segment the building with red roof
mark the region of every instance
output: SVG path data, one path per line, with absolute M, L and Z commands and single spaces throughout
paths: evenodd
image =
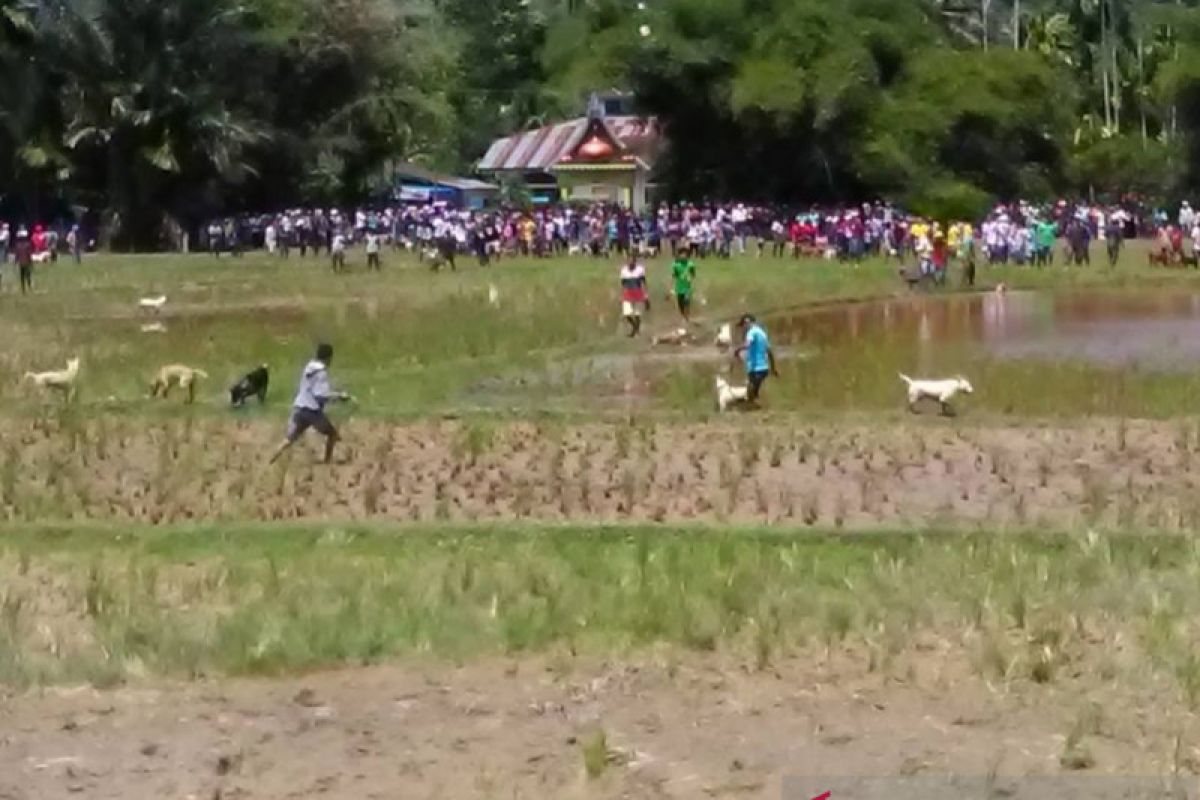
M 495 180 L 517 180 L 528 186 L 536 202 L 573 201 L 618 203 L 638 212 L 645 207 L 652 184 L 653 168 L 664 142 L 656 119 L 611 111 L 621 111 L 624 98 L 612 97 L 602 100 L 593 94 L 586 116 L 512 135 L 493 142 L 477 166 L 477 170 Z

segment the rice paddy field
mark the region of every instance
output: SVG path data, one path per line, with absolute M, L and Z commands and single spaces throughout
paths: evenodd
M 1151 268 L 1136 244 L 1117 267 L 981 268 L 977 286 L 912 292 L 896 276 L 897 265 L 741 258 L 700 261 L 693 346 L 653 346 L 651 337 L 677 328 L 665 258 L 649 264 L 652 304 L 641 338 L 623 335 L 615 260 L 512 260 L 433 273 L 405 253 L 386 256 L 382 272 L 331 273 L 325 260 L 101 255 L 42 268 L 28 297 L 17 293 L 7 265 L 0 289 L 0 797 L 802 798 L 826 777 L 843 797 L 882 797 L 858 778 L 976 778 L 991 796 L 1034 797 L 1026 778 L 1089 778 L 1087 797 L 1127 797 L 1133 775 L 1145 797 L 1181 797 L 1200 788 L 1200 496 L 1193 466 L 1200 457 L 1200 272 Z M 314 437 L 271 466 L 300 370 L 319 340 L 334 343 L 333 380 L 358 400 L 331 411 L 346 438 L 333 465 L 320 465 Z M 717 414 L 712 383 L 741 370 L 711 344 L 717 327 L 748 310 L 763 318 L 781 359 L 760 411 Z M 933 378 L 963 373 L 976 387 L 950 417 L 909 411 L 897 372 Z M 172 362 L 205 370 L 195 404 L 148 397 L 154 372 Z M 21 379 L 77 356 L 83 365 L 70 403 Z M 227 387 L 262 363 L 272 370 L 268 402 L 231 410 Z M 167 295 L 160 313 L 139 310 L 139 297 Z

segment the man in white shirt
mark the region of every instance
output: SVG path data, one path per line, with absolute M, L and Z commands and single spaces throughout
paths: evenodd
M 367 266 L 368 270 L 380 271 L 381 267 L 380 253 L 381 247 L 380 235 L 376 231 L 368 229 L 365 238 L 365 249 L 367 257 Z
M 340 437 L 336 428 L 325 414 L 325 406 L 331 402 L 352 400 L 348 393 L 333 390 L 327 375 L 334 351 L 331 345 L 323 343 L 318 345 L 315 358 L 307 363 L 302 373 L 285 437 L 270 459 L 272 464 L 301 437 L 307 429 L 312 428 L 325 436 L 324 464 L 330 463 L 336 443 Z
M 738 254 L 744 254 L 746 249 L 746 242 L 748 230 L 748 213 L 743 203 L 738 203 L 731 212 L 731 220 L 735 228 L 734 245 Z
M 345 271 L 346 236 L 342 229 L 338 228 L 333 234 L 330 251 L 332 268 L 335 273 Z

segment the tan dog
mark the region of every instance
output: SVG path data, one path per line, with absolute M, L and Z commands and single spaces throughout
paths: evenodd
M 152 385 L 151 398 L 158 397 L 167 398 L 172 387 L 177 386 L 188 393 L 187 403 L 194 403 L 195 391 L 195 384 L 197 379 L 207 379 L 209 375 L 200 369 L 176 364 L 164 366 L 159 370 Z
M 652 344 L 656 346 L 666 345 L 675 346 L 682 346 L 691 344 L 695 341 L 694 337 L 687 327 L 680 327 L 668 332 L 653 337 Z

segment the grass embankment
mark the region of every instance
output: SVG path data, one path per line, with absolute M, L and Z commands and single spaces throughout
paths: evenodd
M 330 275 L 325 259 L 281 261 L 256 253 L 239 260 L 193 256 L 95 257 L 79 267 L 64 262 L 41 271 L 36 296 L 0 295 L 0 330 L 8 346 L 0 367 L 0 386 L 14 386 L 25 369 L 50 369 L 74 354 L 83 357 L 80 402 L 130 404 L 144 399 L 152 374 L 164 363 L 181 362 L 205 368 L 215 379 L 203 393 L 215 404 L 227 384 L 260 361 L 272 365 L 277 392 L 285 393 L 318 338 L 337 344 L 336 373 L 362 400 L 362 414 L 418 414 L 445 410 L 462 390 L 488 376 L 547 367 L 565 356 L 621 345 L 616 260 L 573 259 L 505 261 L 485 270 L 467 260 L 457 273 L 432 273 L 408 256 L 391 256 L 381 274 Z M 873 294 L 892 282 L 882 264 L 856 272 L 820 262 L 759 262 L 745 261 L 702 264 L 707 316 L 805 298 Z M 162 316 L 137 314 L 136 298 L 164 293 L 169 300 Z M 168 330 L 160 335 L 140 332 L 142 323 L 159 320 Z M 656 265 L 656 300 L 666 281 L 666 264 Z M 489 283 L 499 288 L 499 306 L 488 304 Z
M 58 367 L 74 354 L 83 358 L 79 403 L 135 415 L 180 413 L 175 405 L 151 405 L 145 398 L 152 374 L 163 364 L 179 362 L 202 367 L 212 375 L 193 414 L 220 411 L 224 388 L 252 366 L 265 362 L 273 368 L 275 403 L 287 400 L 296 373 L 318 338 L 337 344 L 335 375 L 363 401 L 353 413 L 391 417 L 504 408 L 604 413 L 605 385 L 639 384 L 659 408 L 692 412 L 709 406 L 713 366 L 659 364 L 631 375 L 622 357 L 645 355 L 646 344 L 623 338 L 617 301 L 616 259 L 510 260 L 482 270 L 468 259 L 457 273 L 431 273 L 408 256 L 390 255 L 381 274 L 330 275 L 325 259 L 283 261 L 254 253 L 238 260 L 203 256 L 95 256 L 79 267 L 65 262 L 38 270 L 36 296 L 0 292 L 0 333 L 6 344 L 0 367 L 0 394 L 7 412 L 39 413 L 41 401 L 18 385 L 22 372 Z M 836 299 L 876 297 L 901 291 L 893 262 L 869 261 L 855 268 L 830 262 L 744 258 L 701 261 L 697 314 L 708 327 L 748 309 L 762 313 Z M 1043 366 L 968 362 L 968 351 L 936 351 L 929 369 L 969 368 L 989 390 L 980 402 L 997 413 L 1040 414 L 1068 408 L 1110 414 L 1171 415 L 1180 405 L 1168 399 L 1196 388 L 1178 376 L 1136 375 L 1124 381 L 1115 370 L 1056 366 L 1063 391 L 1038 391 L 1046 375 Z M 858 407 L 894 403 L 896 354 L 882 341 L 860 347 L 816 353 L 816 362 L 787 363 L 775 394 L 778 409 L 808 411 L 847 404 Z M 1127 287 L 1158 283 L 1178 287 L 1200 287 L 1198 274 L 1188 270 L 1147 270 L 1141 249 L 1133 246 L 1119 268 L 982 269 L 983 286 L 1002 280 L 1014 288 Z M 646 323 L 651 331 L 674 327 L 678 316 L 664 296 L 669 278 L 664 258 L 650 265 L 654 309 Z M 136 298 L 160 293 L 170 298 L 161 318 L 166 333 L 142 333 Z M 489 283 L 499 288 L 499 306 L 488 304 Z
M 990 680 L 1052 682 L 1065 670 L 1094 672 L 1107 679 L 1130 679 L 1140 669 L 1163 669 L 1176 678 L 1184 701 L 1200 703 L 1200 659 L 1195 654 L 1195 618 L 1200 609 L 1200 545 L 1184 538 L 927 536 L 849 537 L 696 529 L 523 529 L 391 530 L 367 527 L 267 527 L 255 528 L 33 528 L 4 534 L 0 553 L 0 682 L 18 684 L 89 680 L 102 684 L 147 674 L 183 677 L 292 671 L 420 653 L 450 659 L 541 651 L 606 655 L 653 644 L 738 653 L 757 669 L 778 658 L 836 647 L 857 647 L 877 670 L 888 672 L 895 659 L 928 635 L 972 651 L 979 674 Z

